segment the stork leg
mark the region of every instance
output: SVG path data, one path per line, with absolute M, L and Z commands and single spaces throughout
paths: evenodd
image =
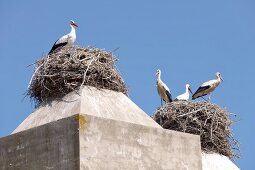
M 201 96 L 203 99 L 204 100 L 207 102 L 210 102 L 202 96 Z
M 208 97 L 209 101 L 210 103 L 211 101 L 211 92 Z
M 162 98 L 161 100 L 161 107 L 162 105 Z

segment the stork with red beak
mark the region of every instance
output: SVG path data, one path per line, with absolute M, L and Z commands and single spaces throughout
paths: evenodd
M 48 53 L 49 55 L 53 53 L 56 49 L 63 47 L 67 45 L 73 45 L 76 40 L 76 32 L 75 27 L 78 27 L 74 21 L 72 20 L 71 19 L 69 26 L 70 24 L 71 29 L 70 33 L 67 34 L 58 39 L 54 44 L 51 49 L 49 53 Z
M 172 102 L 172 96 L 169 89 L 165 83 L 161 80 L 161 71 L 159 68 L 156 73 L 157 79 L 157 90 L 159 95 L 161 99 L 161 104 L 162 106 L 162 101 L 163 99 L 166 103 L 168 102 Z

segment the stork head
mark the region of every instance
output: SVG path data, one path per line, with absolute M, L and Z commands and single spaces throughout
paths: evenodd
M 161 70 L 159 69 L 157 69 L 155 76 L 160 77 L 161 73 Z
M 186 90 L 187 88 L 192 95 L 193 93 L 189 84 L 186 84 Z
M 76 24 L 72 19 L 70 22 L 70 26 L 78 27 L 78 25 L 76 25 Z
M 216 76 L 216 77 L 220 79 L 222 82 L 223 80 L 223 79 L 219 71 L 218 73 L 217 71 Z

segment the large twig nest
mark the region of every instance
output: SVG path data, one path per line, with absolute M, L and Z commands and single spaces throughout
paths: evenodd
M 125 84 L 123 79 L 120 74 L 116 68 L 115 63 L 117 59 L 112 53 L 96 48 L 87 48 L 73 47 L 69 46 L 64 48 L 49 56 L 48 55 L 36 62 L 36 68 L 31 80 L 29 84 L 27 95 L 31 98 L 35 100 L 36 104 L 40 104 L 43 102 L 47 102 L 53 99 L 61 97 L 68 93 L 72 91 L 77 90 L 84 85 L 93 86 L 99 88 L 107 89 L 116 91 L 121 92 L 128 95 L 128 90 Z
M 207 102 L 196 102 L 178 101 L 176 102 L 172 102 L 158 108 L 154 116 L 154 120 L 158 123 L 164 128 L 193 134 L 200 135 L 201 142 L 201 146 L 203 151 L 211 153 L 212 152 L 221 154 L 232 158 L 239 156 L 233 152 L 239 149 L 237 141 L 233 137 L 230 126 L 233 122 L 231 119 L 231 114 L 225 110 L 214 104 Z

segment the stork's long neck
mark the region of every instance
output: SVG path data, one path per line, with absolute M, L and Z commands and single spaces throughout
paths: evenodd
M 74 34 L 75 36 L 76 32 L 75 27 L 71 25 L 70 24 L 71 29 L 70 34 Z
M 186 86 L 186 92 L 184 93 L 189 94 L 189 88 L 190 87 Z

